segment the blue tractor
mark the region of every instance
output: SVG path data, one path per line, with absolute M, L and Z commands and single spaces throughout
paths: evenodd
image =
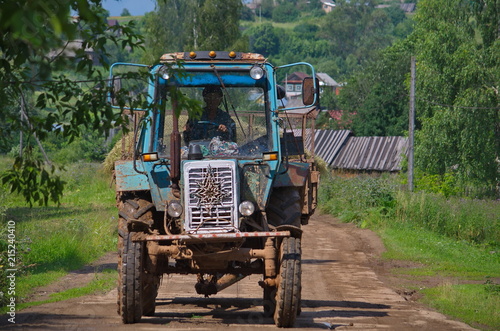
M 260 54 L 210 51 L 163 54 L 159 63 L 153 66 L 119 63 L 112 65 L 110 80 L 116 89 L 123 88 L 127 70 L 146 70 L 148 78 L 143 91 L 147 91 L 147 111 L 129 111 L 134 127 L 133 151 L 115 163 L 116 192 L 119 215 L 118 234 L 119 264 L 118 310 L 124 323 L 136 323 L 144 316 L 153 316 L 161 277 L 165 274 L 197 274 L 196 293 L 207 296 L 213 295 L 251 274 L 262 275 L 259 285 L 263 288 L 264 315 L 272 318 L 278 327 L 292 327 L 300 311 L 301 291 L 301 226 L 307 224 L 316 207 L 319 176 L 314 159 L 314 120 L 319 108 L 319 86 L 313 66 L 303 62 L 275 67 Z M 301 81 L 292 83 L 287 77 L 298 71 L 307 73 Z M 280 85 L 285 80 L 286 88 Z

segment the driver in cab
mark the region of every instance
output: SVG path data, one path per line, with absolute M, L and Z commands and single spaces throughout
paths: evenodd
M 183 134 L 184 139 L 187 145 L 190 141 L 197 140 L 209 140 L 217 136 L 221 137 L 222 140 L 231 141 L 236 141 L 235 123 L 228 113 L 220 109 L 219 106 L 223 98 L 223 94 L 221 88 L 218 86 L 206 86 L 202 93 L 203 98 L 206 105 L 200 118 L 196 119 L 189 119 L 186 123 Z

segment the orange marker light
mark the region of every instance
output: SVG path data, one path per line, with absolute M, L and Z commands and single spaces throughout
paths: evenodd
M 278 153 L 276 152 L 270 152 L 266 153 L 263 153 L 262 158 L 265 161 L 274 161 L 278 160 Z
M 157 161 L 159 158 L 157 153 L 150 153 L 148 154 L 143 154 L 142 157 L 143 161 L 146 162 L 150 162 Z
M 196 52 L 190 52 L 189 54 L 190 58 L 194 59 L 194 57 L 195 59 L 197 55 Z
M 216 56 L 216 52 L 215 51 L 211 51 L 210 50 L 209 55 L 211 58 L 215 58 Z

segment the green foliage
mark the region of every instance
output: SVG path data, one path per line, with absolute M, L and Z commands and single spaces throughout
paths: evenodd
M 447 197 L 459 195 L 459 187 L 456 185 L 457 183 L 456 177 L 451 173 L 446 173 L 443 175 L 439 175 L 435 174 L 433 175 L 416 173 L 415 178 L 415 187 L 417 191 L 423 191 L 429 193 L 435 193 Z
M 295 20 L 299 17 L 300 13 L 295 6 L 291 3 L 286 2 L 288 3 L 283 3 L 274 8 L 272 15 L 272 18 L 274 22 L 282 23 L 287 22 L 291 22 Z
M 145 21 L 146 46 L 148 50 L 143 60 L 147 63 L 156 62 L 162 54 L 169 52 L 201 50 L 227 50 L 240 38 L 239 21 L 242 4 L 237 0 L 188 0 L 167 0 L 159 2 L 156 11 L 146 14 Z M 223 25 L 222 27 L 220 17 L 224 17 Z
M 500 205 L 496 201 L 456 198 L 423 191 L 416 193 L 403 192 L 398 190 L 395 178 L 377 178 L 363 177 L 347 178 L 333 177 L 332 179 L 322 183 L 319 196 L 321 209 L 325 212 L 335 215 L 345 221 L 358 223 L 363 226 L 371 225 L 378 226 L 387 223 L 404 223 L 414 227 L 426 229 L 435 233 L 457 240 L 462 240 L 476 244 L 497 246 L 500 241 L 500 221 L 497 217 L 500 213 Z M 453 176 L 446 176 L 441 183 L 432 177 L 427 177 L 427 186 L 435 190 L 440 190 L 442 194 L 446 194 L 453 189 Z M 426 185 L 423 179 L 421 186 Z
M 442 175 L 453 170 L 461 191 L 493 191 L 498 184 L 500 173 L 498 162 L 500 147 L 499 126 L 500 122 L 498 84 L 500 80 L 500 64 L 498 36 L 498 29 L 491 27 L 498 25 L 500 13 L 491 11 L 490 7 L 495 7 L 496 1 L 470 1 L 470 5 L 464 6 L 462 1 L 419 1 L 419 10 L 415 18 L 417 24 L 412 38 L 417 58 L 417 107 L 422 129 L 417 133 L 415 154 L 416 166 L 430 174 Z M 496 38 L 496 42 L 492 42 L 492 36 Z
M 52 165 L 47 165 L 38 158 L 26 154 L 22 158 L 18 156 L 15 161 L 12 168 L 2 173 L 0 176 L 3 185 L 10 185 L 10 193 L 18 193 L 22 195 L 31 207 L 34 203 L 47 206 L 49 200 L 55 203 L 59 202 L 62 195 L 65 182 L 59 176 L 55 175 L 56 167 Z
M 249 43 L 250 51 L 262 54 L 265 56 L 268 56 L 272 54 L 276 54 L 279 52 L 280 42 L 277 34 L 271 23 L 265 23 L 245 31 L 245 35 L 249 36 Z
M 395 181 L 389 177 L 374 178 L 367 176 L 363 176 L 351 178 L 345 178 L 334 176 L 329 180 L 322 182 L 319 198 L 322 211 L 332 214 L 347 222 L 354 222 L 360 224 L 364 221 L 368 214 L 376 210 L 382 215 L 386 215 L 392 213 L 395 203 Z
M 304 39 L 313 38 L 317 38 L 316 36 L 319 30 L 319 26 L 314 24 L 308 23 L 297 24 L 293 29 L 293 32 L 297 34 L 297 36 L 298 36 Z
M 413 261 L 421 265 L 417 268 L 404 269 L 399 272 L 417 277 L 433 276 L 437 275 L 449 277 L 455 277 L 468 280 L 483 280 L 489 277 L 498 277 L 498 263 L 500 263 L 500 256 L 492 246 L 482 246 L 450 238 L 409 222 L 393 222 L 389 220 L 384 223 L 379 224 L 375 229 L 382 237 L 387 250 L 382 257 L 388 259 Z
M 94 64 L 99 63 L 105 67 L 108 65 L 106 47 L 107 43 L 119 44 L 123 48 L 129 47 L 133 49 L 140 46 L 142 40 L 133 30 L 132 23 L 109 27 L 105 19 L 107 14 L 99 0 L 61 2 L 56 0 L 49 0 L 42 2 L 9 2 L 0 4 L 0 33 L 3 37 L 0 41 L 0 100 L 8 100 L 0 106 L 2 125 L 1 142 L 12 144 L 13 133 L 22 132 L 26 141 L 35 138 L 43 140 L 58 127 L 57 134 L 71 141 L 77 138 L 85 128 L 104 134 L 111 128 L 124 123 L 119 111 L 114 111 L 106 101 L 106 97 L 109 91 L 102 70 Z M 50 200 L 57 202 L 61 195 L 62 182 L 56 177 L 52 178 L 54 171 L 45 169 L 43 163 L 27 156 L 26 160 L 19 159 L 8 173 L 2 176 L 4 183 L 9 182 L 13 191 L 21 192 L 30 204 L 35 203 L 45 204 Z M 73 15 L 77 15 L 79 20 L 67 19 Z M 93 58 L 86 54 L 91 48 L 93 52 Z M 82 42 L 69 42 L 77 39 Z
M 274 0 L 262 0 L 259 7 L 256 9 L 257 15 L 266 18 L 271 19 L 274 8 Z
M 464 240 L 472 243 L 498 245 L 500 242 L 500 223 L 497 216 L 500 214 L 500 205 L 494 201 L 465 199 L 461 198 L 447 198 L 441 195 L 422 192 L 409 194 L 400 193 L 397 197 L 397 206 L 396 213 L 398 221 L 411 223 L 415 226 L 421 226 L 432 231 L 449 237 L 458 240 Z
M 407 43 L 397 43 L 381 52 L 379 59 L 375 62 L 368 63 L 364 70 L 355 73 L 343 88 L 339 97 L 339 104 L 341 109 L 348 110 L 356 114 L 353 120 L 353 129 L 358 136 L 381 136 L 402 135 L 407 131 L 408 123 L 408 112 L 407 85 L 406 81 L 409 74 L 411 49 Z
M 254 21 L 255 19 L 255 13 L 250 8 L 246 6 L 242 6 L 240 17 L 240 20 L 245 21 Z

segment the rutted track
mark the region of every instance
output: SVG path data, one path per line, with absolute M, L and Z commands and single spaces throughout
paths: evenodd
M 296 328 L 307 329 L 364 330 L 382 329 L 387 330 L 474 330 L 465 324 L 451 320 L 417 303 L 405 299 L 383 283 L 372 268 L 373 262 L 384 249 L 380 241 L 371 231 L 356 228 L 348 224 L 340 224 L 330 216 L 316 215 L 311 218 L 309 225 L 305 226 L 302 241 L 302 313 L 297 319 Z M 104 295 L 87 296 L 60 302 L 41 305 L 17 312 L 15 325 L 7 323 L 5 315 L 0 321 L 0 328 L 20 328 L 24 330 L 148 330 L 163 328 L 181 330 L 212 330 L 227 329 L 236 330 L 275 329 L 272 318 L 264 318 L 262 304 L 262 290 L 258 285 L 259 277 L 251 276 L 210 298 L 204 298 L 196 294 L 194 288 L 195 276 L 174 275 L 164 278 L 159 292 L 155 317 L 144 317 L 139 324 L 123 325 L 117 313 L 116 299 L 118 294 L 115 289 Z M 84 277 L 89 275 L 75 273 L 70 277 Z

